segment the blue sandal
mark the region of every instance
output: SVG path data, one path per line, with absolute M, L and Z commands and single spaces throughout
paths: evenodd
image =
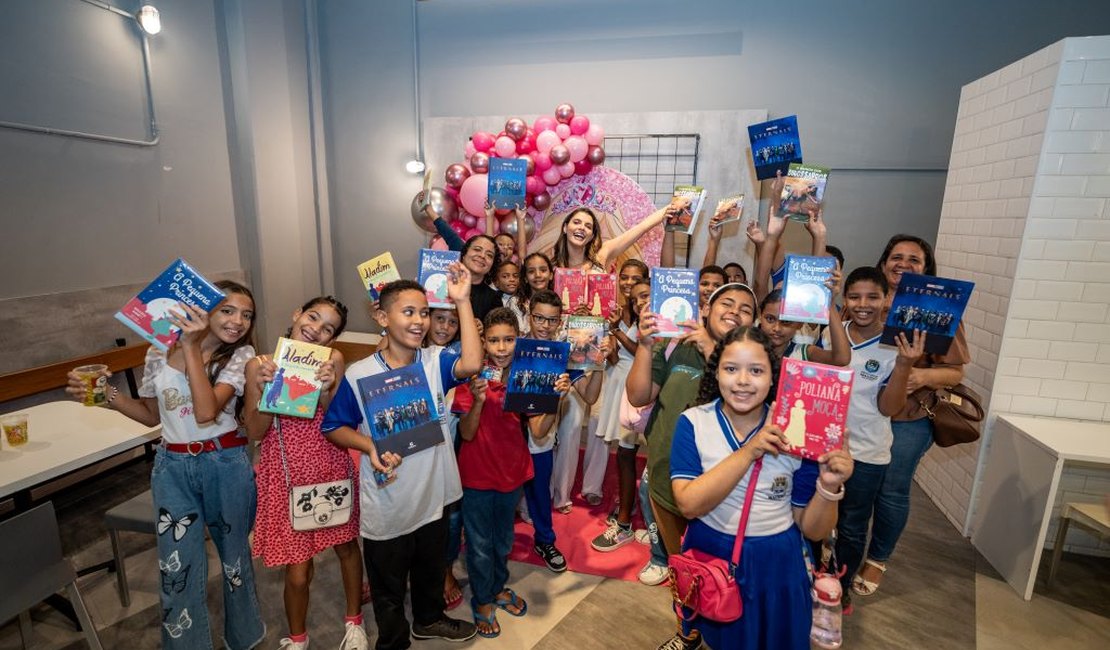
M 478 606 L 472 604 L 472 613 L 475 623 L 477 634 L 484 638 L 495 638 L 499 636 L 501 632 L 500 627 L 496 619 L 496 608 L 492 609 L 488 618 L 482 615 L 478 610 Z M 482 623 L 489 625 L 491 628 L 496 627 L 496 631 L 486 633 L 482 632 L 480 627 L 477 626 Z
M 497 607 L 505 611 L 509 614 L 516 617 L 522 617 L 527 613 L 528 605 L 526 601 L 520 597 L 511 588 L 504 588 L 511 598 L 507 599 L 496 599 L 494 603 Z M 521 604 L 519 612 L 512 612 L 507 606 L 515 606 L 518 598 Z

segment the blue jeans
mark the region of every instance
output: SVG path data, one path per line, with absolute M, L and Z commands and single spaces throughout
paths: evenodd
M 933 424 L 927 417 L 912 421 L 892 421 L 893 443 L 891 449 L 891 458 L 877 496 L 871 542 L 868 552 L 868 558 L 885 563 L 893 553 L 909 517 L 911 487 L 915 471 L 921 459 L 933 443 Z
M 535 478 L 525 483 L 523 488 L 529 514 L 533 522 L 534 532 L 534 542 L 538 544 L 554 544 L 556 539 L 552 521 L 552 500 L 550 492 L 550 486 L 554 460 L 554 451 L 550 450 L 540 453 L 531 454 Z
M 646 466 L 639 484 L 639 501 L 641 508 L 641 513 L 649 532 L 650 546 L 650 556 L 649 563 L 656 566 L 668 567 L 667 555 L 659 536 L 657 527 L 649 500 L 649 486 Z
M 451 566 L 459 556 L 461 547 L 463 525 L 461 507 L 461 500 L 448 505 L 445 509 L 445 513 L 448 520 L 448 533 L 446 555 L 449 570 Z
M 844 487 L 844 498 L 839 502 L 837 530 L 836 555 L 840 565 L 847 570 L 840 579 L 845 593 L 862 563 L 867 543 L 868 528 L 875 510 L 877 497 L 888 466 L 855 461 L 853 472 Z
M 504 589 L 509 577 L 507 561 L 513 544 L 514 534 L 513 528 L 516 506 L 520 498 L 520 489 L 509 492 L 465 488 L 462 509 L 464 525 L 467 532 L 466 562 L 474 606 L 493 603 L 497 597 Z
M 159 449 L 152 468 L 151 480 L 157 528 L 157 545 L 161 575 L 162 647 L 168 649 L 212 649 L 206 594 L 208 572 L 204 528 L 208 529 L 223 566 L 224 638 L 230 650 L 245 650 L 258 644 L 265 634 L 256 593 L 248 535 L 253 527 L 256 509 L 256 490 L 253 470 L 244 446 L 192 455 Z

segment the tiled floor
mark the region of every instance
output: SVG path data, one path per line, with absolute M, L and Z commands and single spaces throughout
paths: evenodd
M 856 601 L 856 614 L 845 620 L 845 648 L 998 648 L 1065 648 L 1069 650 L 1110 647 L 1110 560 L 1065 557 L 1059 587 L 1047 596 L 1042 584 L 1031 602 L 1024 602 L 1007 586 L 919 491 L 914 494 L 914 513 L 896 558 L 878 594 Z M 554 575 L 539 567 L 512 563 L 512 585 L 530 601 L 529 613 L 525 618 L 498 617 L 504 631 L 498 640 L 474 640 L 460 647 L 560 650 L 587 650 L 593 648 L 653 648 L 674 630 L 667 589 L 573 573 Z M 119 605 L 114 577 L 101 573 L 82 578 L 81 585 L 105 648 L 158 648 L 157 572 L 152 537 L 125 534 L 133 604 L 125 609 Z M 66 552 L 78 567 L 105 559 L 111 554 L 101 522 L 102 511 L 146 488 L 148 467 L 140 462 L 55 496 Z M 310 620 L 314 649 L 337 647 L 342 633 L 339 616 L 342 603 L 335 557 L 326 553 L 318 563 Z M 281 595 L 281 572 L 258 567 L 259 594 L 269 631 L 262 648 L 275 648 L 285 629 Z M 54 611 L 41 606 L 33 611 L 36 648 L 84 648 L 70 624 Z M 0 650 L 19 648 L 19 633 L 14 621 L 0 627 Z M 214 628 L 219 629 L 219 580 L 209 580 Z M 426 641 L 415 646 L 432 650 L 461 646 Z M 368 628 L 374 637 L 372 615 L 367 607 Z M 465 606 L 452 614 L 464 616 Z

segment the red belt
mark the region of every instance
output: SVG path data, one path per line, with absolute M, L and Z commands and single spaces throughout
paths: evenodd
M 216 437 L 201 441 L 195 441 L 187 443 L 163 443 L 163 447 L 168 451 L 179 453 L 188 453 L 194 456 L 204 453 L 243 446 L 248 443 L 248 437 L 238 435 L 237 429 Z

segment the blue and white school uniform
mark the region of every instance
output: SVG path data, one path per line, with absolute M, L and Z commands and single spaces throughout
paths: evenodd
M 806 507 L 815 493 L 818 470 L 816 463 L 781 454 L 777 457 L 766 453 L 753 498 L 739 566 L 735 570 L 743 602 L 743 616 L 733 623 L 720 623 L 697 617 L 692 624 L 684 624 L 684 632 L 696 627 L 713 650 L 808 649 L 812 612 L 810 571 L 802 536 L 794 521 L 793 507 Z M 749 441 L 763 427 L 763 421 L 740 438 L 724 414 L 719 400 L 688 409 L 679 417 L 675 430 L 670 463 L 672 479 L 694 480 L 714 467 Z M 691 521 L 683 541 L 683 548 L 695 548 L 726 560 L 730 558 L 751 473 L 750 469 L 723 501 L 707 514 Z
M 634 357 L 624 346 L 614 340 L 617 346 L 617 362 L 605 368 L 605 376 L 600 395 L 597 427 L 593 436 L 588 436 L 583 468 L 582 493 L 601 495 L 604 478 L 609 458 L 609 443 L 617 441 L 618 445 L 627 449 L 636 449 L 638 434 L 622 426 L 620 422 L 620 403 L 627 379 Z M 634 339 L 637 325 L 633 324 L 625 325 L 622 320 L 619 326 L 624 334 Z

